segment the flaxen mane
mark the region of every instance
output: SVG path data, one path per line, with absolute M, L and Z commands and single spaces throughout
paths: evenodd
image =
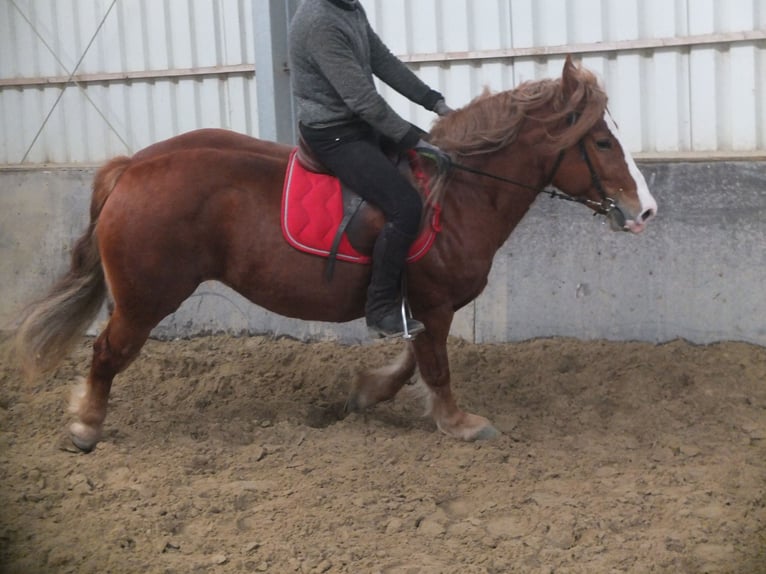
M 537 128 L 543 132 L 544 142 L 552 154 L 575 144 L 603 116 L 607 103 L 607 97 L 593 73 L 579 66 L 572 65 L 568 70 L 568 81 L 561 79 L 547 79 L 523 82 L 515 89 L 492 94 L 487 91 L 456 112 L 437 120 L 430 133 L 430 140 L 451 155 L 456 162 L 462 157 L 491 153 L 513 144 L 528 120 L 538 122 Z M 431 183 L 433 193 L 430 199 L 431 203 L 438 203 L 441 199 L 446 174 L 438 174 Z M 576 122 L 571 123 L 572 114 L 577 114 Z

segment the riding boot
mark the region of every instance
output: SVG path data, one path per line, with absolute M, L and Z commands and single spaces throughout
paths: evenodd
M 406 263 L 406 258 L 414 237 L 404 234 L 391 224 L 387 222 L 373 246 L 372 277 L 367 293 L 366 312 L 366 320 L 368 328 L 373 335 L 385 337 L 403 336 L 405 332 L 402 312 L 400 291 L 402 274 Z M 420 322 L 407 316 L 406 320 L 407 334 L 412 335 L 422 332 L 426 327 Z

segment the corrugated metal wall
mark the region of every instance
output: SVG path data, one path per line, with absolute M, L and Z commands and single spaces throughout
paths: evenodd
M 395 53 L 407 60 L 422 78 L 445 94 L 453 106 L 464 105 L 486 86 L 493 90 L 510 89 L 521 81 L 558 74 L 567 51 L 580 53 L 585 64 L 600 74 L 611 97 L 611 108 L 632 150 L 649 155 L 763 155 L 766 148 L 766 0 L 363 0 L 373 25 Z M 133 152 L 153 142 L 198 127 L 224 127 L 257 135 L 253 24 L 258 11 L 258 0 L 0 0 L 0 164 L 99 162 L 116 154 Z M 433 116 L 383 88 L 395 108 L 410 120 L 427 128 Z M 80 84 L 66 83 L 73 73 Z
M 257 116 L 253 68 L 253 2 L 246 0 L 0 0 L 0 163 L 41 163 L 99 162 L 113 155 L 134 152 L 150 143 L 199 127 L 226 127 L 249 133 L 256 133 Z M 76 85 L 65 83 L 72 73 L 82 80 Z
M 406 54 L 423 79 L 440 88 L 456 106 L 465 104 L 485 86 L 493 90 L 508 90 L 522 81 L 559 74 L 567 51 L 579 52 L 585 65 L 600 74 L 610 96 L 610 107 L 634 153 L 676 155 L 682 152 L 763 152 L 766 148 L 766 0 L 417 0 L 366 0 L 371 21 L 396 54 Z M 421 125 L 431 121 L 427 113 L 414 109 L 389 91 L 388 95 L 400 111 L 407 110 Z

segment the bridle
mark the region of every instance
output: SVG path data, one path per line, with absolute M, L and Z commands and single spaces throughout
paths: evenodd
M 587 150 L 583 136 L 577 143 L 580 153 L 590 172 L 592 186 L 596 189 L 601 199 L 599 202 L 590 199 L 570 196 L 552 185 L 554 179 L 563 160 L 566 150 L 561 150 L 546 181 L 548 182 L 543 189 L 509 178 L 470 167 L 453 161 L 446 155 L 437 159 L 437 163 L 446 164 L 446 169 L 452 168 L 503 182 L 534 191 L 538 193 L 545 193 L 550 197 L 583 204 L 591 207 L 594 211 L 594 215 L 603 215 L 611 219 L 615 224 L 621 228 L 625 227 L 626 217 L 613 198 L 607 195 L 600 177 L 596 171 Z M 569 126 L 574 125 L 579 117 L 579 113 L 573 111 L 569 119 Z
M 594 215 L 603 215 L 612 219 L 616 225 L 622 228 L 625 226 L 626 220 L 625 215 L 613 199 L 607 195 L 600 177 L 596 171 L 587 150 L 583 136 L 578 142 L 578 147 L 585 162 L 590 172 L 592 184 L 598 192 L 601 199 L 600 203 L 586 198 L 573 198 L 594 208 Z

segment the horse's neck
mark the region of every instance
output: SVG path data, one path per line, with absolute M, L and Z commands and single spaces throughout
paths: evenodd
M 510 149 L 495 153 L 490 156 L 470 162 L 472 168 L 510 181 L 503 181 L 477 174 L 465 174 L 458 185 L 463 189 L 452 190 L 446 195 L 459 198 L 460 210 L 465 213 L 475 213 L 476 217 L 470 218 L 477 223 L 477 231 L 486 237 L 497 248 L 502 245 L 527 212 L 539 193 L 534 189 L 541 189 L 545 185 L 543 171 L 531 155 L 520 150 Z M 521 183 L 531 188 L 514 185 L 511 181 Z

